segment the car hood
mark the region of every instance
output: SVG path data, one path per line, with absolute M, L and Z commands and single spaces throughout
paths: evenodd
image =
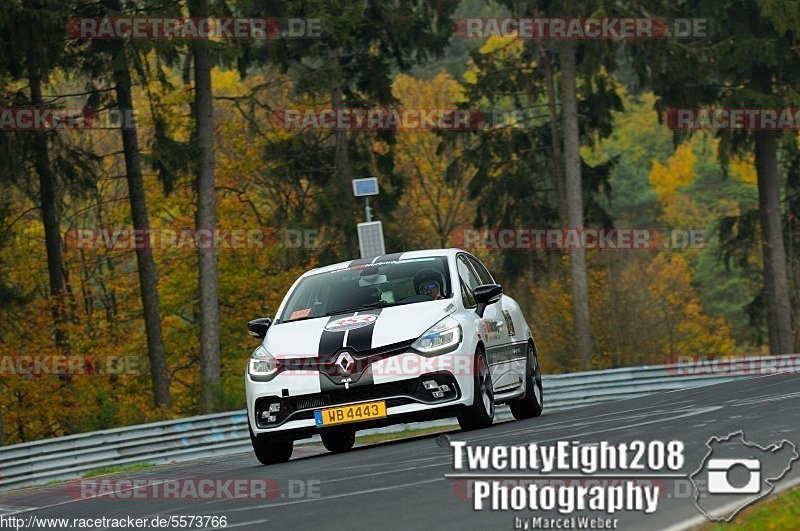
M 264 342 L 265 348 L 276 357 L 319 357 L 320 352 L 331 353 L 344 346 L 349 346 L 359 351 L 378 348 L 416 339 L 432 326 L 455 310 L 455 305 L 452 299 L 410 304 L 365 311 L 339 314 L 334 316 L 277 324 L 269 329 Z

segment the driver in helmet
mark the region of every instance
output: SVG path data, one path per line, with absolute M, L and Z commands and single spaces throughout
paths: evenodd
M 414 288 L 417 294 L 430 296 L 432 299 L 437 300 L 445 298 L 441 295 L 442 291 L 442 282 L 440 274 L 432 270 L 423 270 L 414 275 Z

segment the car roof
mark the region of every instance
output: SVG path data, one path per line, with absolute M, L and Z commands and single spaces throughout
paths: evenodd
M 410 251 L 388 254 L 369 259 L 356 259 L 337 263 L 313 269 L 306 272 L 301 276 L 307 276 L 344 269 L 359 265 L 366 265 L 372 263 L 389 262 L 391 261 L 430 257 L 453 256 L 464 251 L 457 248 L 442 248 L 440 249 L 431 249 Z

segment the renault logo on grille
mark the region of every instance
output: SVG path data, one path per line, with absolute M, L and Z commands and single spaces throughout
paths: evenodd
M 348 351 L 340 353 L 335 362 L 335 365 L 339 374 L 344 375 L 349 375 L 353 368 L 354 364 L 354 360 Z

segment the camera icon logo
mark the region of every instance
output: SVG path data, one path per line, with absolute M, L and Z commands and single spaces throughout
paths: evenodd
M 710 459 L 707 464 L 708 475 L 707 482 L 707 487 L 710 494 L 757 494 L 761 488 L 761 463 L 756 459 Z M 749 478 L 745 484 L 740 486 L 735 486 L 729 476 L 736 466 L 743 467 L 749 471 Z
M 763 446 L 746 440 L 742 431 L 738 431 L 723 437 L 715 436 L 710 438 L 706 444 L 708 451 L 702 460 L 699 467 L 689 478 L 694 488 L 694 501 L 696 506 L 709 520 L 730 522 L 740 510 L 766 496 L 774 490 L 776 483 L 788 473 L 794 462 L 800 459 L 796 446 L 789 439 Z

